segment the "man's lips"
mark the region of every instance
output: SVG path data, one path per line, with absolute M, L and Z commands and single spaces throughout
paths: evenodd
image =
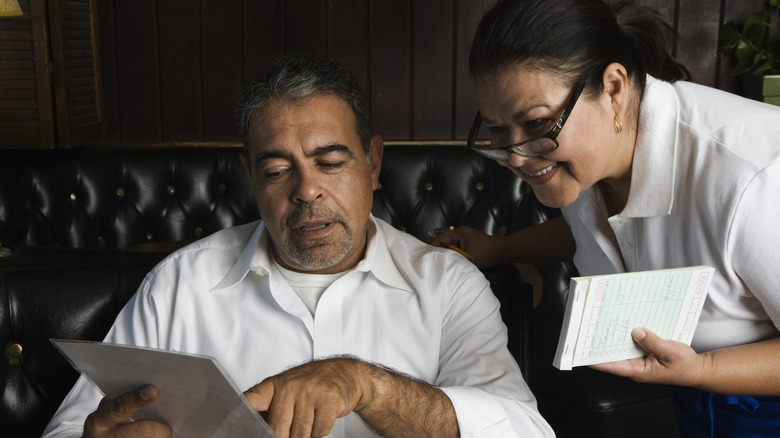
M 312 238 L 320 237 L 326 235 L 334 228 L 336 223 L 332 222 L 321 222 L 308 222 L 297 224 L 293 227 L 295 233 L 301 236 Z
M 304 232 L 316 231 L 320 229 L 324 228 L 330 224 L 328 223 L 314 223 L 312 224 L 305 224 L 295 227 L 296 229 L 301 231 Z

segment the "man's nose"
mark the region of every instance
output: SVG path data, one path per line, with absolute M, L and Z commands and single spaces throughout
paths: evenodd
M 301 202 L 311 202 L 321 197 L 323 191 L 321 177 L 316 170 L 308 169 L 301 169 L 296 174 L 295 186 L 293 195 L 296 201 Z

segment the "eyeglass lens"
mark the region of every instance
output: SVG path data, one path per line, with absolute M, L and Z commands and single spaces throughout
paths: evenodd
M 543 155 L 556 149 L 558 145 L 552 140 L 546 137 L 543 137 L 538 139 L 532 140 L 526 143 L 523 143 L 511 148 L 516 154 L 527 156 L 536 156 Z M 510 155 L 510 151 L 503 148 L 493 148 L 492 144 L 485 148 L 474 148 L 475 151 L 491 159 L 502 161 L 508 160 Z M 487 141 L 481 144 L 477 142 L 477 146 L 488 146 Z

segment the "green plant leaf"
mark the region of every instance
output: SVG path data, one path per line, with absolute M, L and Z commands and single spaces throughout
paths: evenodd
M 769 12 L 758 12 L 750 15 L 743 28 L 742 34 L 744 38 L 746 38 L 752 41 L 758 46 L 763 46 L 763 43 L 766 39 L 766 32 L 769 26 Z
M 780 39 L 776 38 L 770 41 L 769 36 L 775 37 L 775 33 L 770 31 L 770 16 L 777 15 L 771 19 L 776 19 L 780 31 L 780 0 L 767 0 L 769 10 L 752 13 L 741 28 L 732 22 L 724 23 L 719 32 L 718 50 L 736 61 L 731 73 L 734 76 L 749 74 L 777 74 L 780 63 Z
M 735 24 L 731 22 L 726 22 L 721 28 L 719 33 L 719 37 L 718 46 L 723 50 L 728 50 L 738 42 L 742 38 L 742 34 L 737 28 Z
M 749 73 L 759 75 L 771 74 L 772 68 L 772 67 L 769 62 L 762 62 Z
M 747 64 L 752 65 L 759 51 L 750 41 L 742 40 L 739 41 L 734 49 L 734 54 L 738 63 L 741 64 Z

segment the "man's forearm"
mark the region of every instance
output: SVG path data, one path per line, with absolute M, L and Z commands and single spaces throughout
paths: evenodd
M 385 437 L 433 436 L 442 437 L 459 437 L 459 432 L 457 419 L 453 405 L 444 392 L 423 382 L 376 365 L 364 363 L 371 382 L 372 394 L 354 410 L 366 423 L 378 433 Z

